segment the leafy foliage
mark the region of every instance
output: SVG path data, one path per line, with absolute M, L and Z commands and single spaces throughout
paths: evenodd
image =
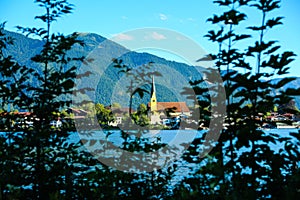
M 268 41 L 265 36 L 273 28 L 282 24 L 282 17 L 269 17 L 270 12 L 279 8 L 279 0 L 223 0 L 213 1 L 220 7 L 226 9 L 223 14 L 214 16 L 207 21 L 215 25 L 222 24 L 221 29 L 209 31 L 206 37 L 217 45 L 218 51 L 199 60 L 204 61 L 211 58 L 215 61 L 217 70 L 207 69 L 203 74 L 211 80 L 216 72 L 220 73 L 224 81 L 226 96 L 227 116 L 218 113 L 212 116 L 212 110 L 223 105 L 214 103 L 214 99 L 224 95 L 219 84 L 208 84 L 199 76 L 190 81 L 191 88 L 184 88 L 183 95 L 190 95 L 192 89 L 196 96 L 189 96 L 195 104 L 193 120 L 206 126 L 210 125 L 214 117 L 225 118 L 225 126 L 221 133 L 217 133 L 220 137 L 218 142 L 206 141 L 206 136 L 218 129 L 211 125 L 210 129 L 192 143 L 179 164 L 189 169 L 189 174 L 172 185 L 172 181 L 178 172 L 178 162 L 161 169 L 142 173 L 130 173 L 118 171 L 101 163 L 87 151 L 83 151 L 81 143 L 69 141 L 70 129 L 65 125 L 58 127 L 51 125 L 52 121 L 64 116 L 75 118 L 74 114 L 65 113 L 65 109 L 71 105 L 70 96 L 78 91 L 74 91 L 74 81 L 79 66 L 87 61 L 81 51 L 92 47 L 80 40 L 83 36 L 77 33 L 66 36 L 49 32 L 52 22 L 71 12 L 74 6 L 66 1 L 36 0 L 37 5 L 45 9 L 45 14 L 35 17 L 45 23 L 45 28 L 18 28 L 28 35 L 33 34 L 41 40 L 30 40 L 35 47 L 32 53 L 30 62 L 17 62 L 9 52 L 20 48 L 9 35 L 18 37 L 22 36 L 4 31 L 4 24 L 0 24 L 0 74 L 1 126 L 5 132 L 0 134 L 0 199 L 134 199 L 138 198 L 153 199 L 263 199 L 267 198 L 278 199 L 299 199 L 299 134 L 291 133 L 284 136 L 259 129 L 268 113 L 274 109 L 289 102 L 292 95 L 300 95 L 296 88 L 285 90 L 288 84 L 294 84 L 297 79 L 289 78 L 271 79 L 287 74 L 289 67 L 295 56 L 291 51 L 279 53 L 280 47 L 276 41 Z M 150 55 L 133 53 L 113 62 L 106 72 L 109 76 L 98 85 L 99 98 L 106 98 L 103 92 L 104 83 L 109 85 L 122 75 L 131 77 L 127 88 L 131 98 L 130 107 L 136 94 L 141 99 L 147 95 L 147 84 L 153 75 L 160 75 L 145 70 L 159 63 L 167 64 L 188 77 L 193 74 L 193 69 L 187 71 L 182 64 L 169 62 Z M 154 142 L 140 136 L 146 131 L 140 129 L 133 131 L 120 131 L 122 142 L 118 148 L 128 152 L 143 153 L 155 152 L 166 145 L 158 138 Z M 113 120 L 112 112 L 102 104 L 94 102 L 81 107 L 92 111 L 82 123 L 86 126 L 96 114 L 98 122 L 103 127 Z M 262 21 L 260 25 L 251 25 L 244 30 L 239 28 L 240 24 L 247 22 L 247 14 L 242 12 L 245 6 L 260 12 Z M 136 112 L 130 111 L 130 120 L 141 127 L 148 126 L 147 106 L 142 103 Z M 82 143 L 94 147 L 113 145 L 107 141 L 113 133 L 106 130 L 104 140 L 89 138 L 94 132 L 88 130 L 84 133 L 87 139 L 81 139 Z M 115 165 L 130 164 L 135 158 L 114 155 L 112 160 Z M 88 35 L 95 39 L 85 41 L 96 45 L 105 39 L 94 35 Z M 163 152 L 166 157 L 176 155 L 177 149 L 169 149 Z M 200 152 L 212 146 L 212 151 L 204 157 L 198 157 Z M 140 169 L 146 169 L 145 160 L 138 160 Z M 246 40 L 250 45 L 244 47 L 239 45 Z M 143 63 L 150 63 L 142 68 L 135 68 Z M 91 71 L 76 77 L 88 76 Z M 279 150 L 271 147 L 275 145 L 280 145 Z M 14 112 L 20 109 L 27 112 Z M 98 152 L 103 149 L 95 148 Z
M 46 28 L 17 28 L 28 34 L 34 34 L 42 39 L 44 42 L 41 52 L 32 58 L 32 61 L 38 63 L 42 67 L 42 73 L 35 69 L 22 66 L 15 62 L 11 56 L 4 57 L 2 50 L 8 44 L 12 44 L 11 39 L 3 35 L 3 25 L 1 28 L 1 62 L 1 76 L 5 82 L 1 82 L 1 95 L 2 105 L 9 104 L 28 113 L 26 117 L 8 111 L 4 113 L 6 122 L 6 128 L 10 129 L 8 133 L 4 134 L 1 138 L 2 143 L 1 147 L 7 147 L 7 155 L 1 155 L 1 165 L 7 165 L 8 169 L 3 172 L 3 177 L 10 176 L 10 178 L 1 183 L 1 198 L 5 199 L 9 198 L 13 199 L 23 197 L 35 199 L 49 199 L 53 196 L 62 197 L 60 192 L 63 188 L 66 192 L 66 196 L 70 196 L 72 185 L 71 176 L 77 173 L 81 169 L 73 165 L 76 163 L 84 163 L 78 150 L 79 144 L 66 142 L 70 133 L 63 126 L 59 128 L 51 126 L 50 122 L 53 120 L 58 120 L 55 113 L 59 113 L 62 109 L 70 105 L 70 101 L 68 97 L 72 94 L 73 90 L 74 79 L 76 75 L 76 63 L 83 61 L 84 57 L 71 57 L 67 55 L 67 51 L 75 44 L 84 45 L 81 41 L 77 40 L 77 34 L 75 33 L 67 37 L 50 33 L 50 27 L 51 23 L 63 14 L 71 12 L 72 6 L 65 1 L 44 1 L 36 0 L 38 4 L 46 9 L 46 14 L 36 17 L 46 23 Z M 35 80 L 35 84 L 31 84 L 30 80 Z M 13 166 L 8 163 L 15 163 Z
M 280 7 L 278 1 L 268 0 L 246 1 L 226 1 L 213 1 L 218 5 L 230 9 L 219 16 L 215 15 L 207 20 L 213 24 L 220 24 L 221 28 L 216 31 L 209 31 L 206 37 L 211 41 L 218 44 L 219 50 L 216 54 L 210 55 L 215 61 L 217 67 L 222 74 L 227 98 L 227 106 L 226 129 L 222 131 L 220 138 L 214 149 L 207 158 L 200 158 L 192 161 L 200 164 L 199 169 L 192 178 L 188 178 L 178 188 L 177 194 L 189 198 L 200 194 L 205 198 L 237 199 L 238 198 L 253 199 L 270 198 L 275 199 L 285 198 L 290 195 L 297 195 L 297 190 L 291 190 L 284 187 L 287 183 L 287 178 L 295 176 L 295 180 L 298 175 L 293 170 L 292 166 L 295 166 L 295 156 L 287 152 L 293 152 L 299 156 L 299 151 L 291 141 L 298 141 L 291 132 L 290 137 L 283 137 L 276 134 L 271 134 L 258 129 L 265 121 L 258 119 L 259 115 L 271 111 L 276 106 L 286 104 L 290 99 L 284 91 L 275 94 L 271 91 L 284 87 L 295 78 L 283 78 L 279 81 L 269 81 L 272 77 L 286 75 L 289 68 L 289 64 L 293 61 L 295 54 L 289 51 L 281 53 L 276 53 L 280 48 L 276 41 L 267 41 L 265 36 L 272 28 L 282 24 L 282 17 L 268 18 L 270 12 Z M 238 28 L 239 24 L 247 19 L 246 13 L 241 13 L 242 7 L 256 8 L 261 17 L 261 24 L 247 27 L 252 33 L 247 30 L 243 33 L 237 33 L 243 29 Z M 202 140 L 196 140 L 185 158 L 191 163 L 190 159 L 201 147 Z M 278 152 L 272 148 L 272 143 L 277 145 L 280 141 L 286 146 Z M 237 46 L 239 42 L 245 40 L 254 44 L 247 47 Z M 197 85 L 193 87 L 199 96 L 205 94 L 205 90 L 199 90 Z M 241 68 L 244 73 L 233 70 L 237 67 Z M 184 185 L 188 185 L 191 189 L 187 189 Z M 254 35 L 258 35 L 256 41 Z M 192 191 L 191 195 L 187 191 Z

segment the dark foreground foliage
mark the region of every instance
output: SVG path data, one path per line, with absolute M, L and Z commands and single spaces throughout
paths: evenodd
M 293 52 L 279 52 L 280 47 L 276 41 L 267 41 L 266 33 L 278 25 L 282 25 L 282 17 L 271 17 L 272 11 L 280 8 L 280 2 L 275 0 L 229 0 L 213 1 L 226 11 L 207 20 L 213 24 L 221 24 L 220 29 L 209 31 L 206 37 L 218 46 L 218 52 L 210 55 L 223 78 L 227 101 L 222 105 L 212 105 L 214 97 L 210 97 L 207 88 L 203 88 L 202 80 L 190 82 L 196 94 L 197 112 L 200 112 L 200 122 L 206 125 L 210 123 L 212 107 L 227 106 L 227 112 L 225 117 L 226 128 L 219 135 L 219 140 L 213 144 L 204 143 L 215 147 L 206 156 L 198 157 L 203 148 L 203 138 L 195 139 L 180 161 L 150 172 L 144 172 L 141 159 L 139 169 L 132 169 L 127 172 L 116 170 L 121 164 L 135 162 L 127 157 L 112 157 L 115 168 L 100 163 L 96 157 L 85 151 L 86 144 L 92 146 L 98 143 L 111 144 L 98 140 L 84 140 L 74 143 L 69 140 L 70 132 L 68 126 L 58 127 L 51 125 L 51 121 L 56 120 L 60 112 L 71 105 L 71 95 L 84 92 L 87 88 L 76 91 L 74 85 L 78 66 L 88 61 L 83 57 L 70 57 L 67 52 L 75 45 L 84 45 L 78 38 L 76 33 L 66 36 L 49 32 L 52 22 L 73 11 L 73 5 L 66 1 L 36 0 L 37 4 L 45 9 L 45 14 L 35 17 L 45 23 L 45 28 L 18 28 L 24 33 L 38 37 L 44 42 L 43 50 L 31 60 L 43 67 L 41 72 L 18 64 L 11 55 L 6 56 L 2 51 L 9 45 L 13 45 L 13 39 L 4 35 L 4 23 L 0 27 L 0 98 L 2 106 L 1 126 L 5 128 L 5 134 L 0 134 L 0 199 L 184 199 L 298 199 L 300 195 L 299 147 L 300 143 L 299 133 L 291 133 L 286 137 L 258 130 L 264 120 L 257 120 L 257 117 L 290 100 L 290 95 L 298 95 L 298 90 L 290 90 L 273 95 L 270 90 L 281 88 L 293 79 L 286 78 L 275 84 L 269 81 L 273 77 L 282 76 L 288 74 L 289 65 L 294 58 Z M 121 148 L 129 152 L 154 152 L 166 146 L 159 141 L 147 141 L 138 137 L 139 131 L 132 133 L 123 131 L 121 135 L 123 142 Z M 238 28 L 243 23 L 247 22 L 247 14 L 241 11 L 254 8 L 261 17 L 261 25 L 249 25 L 246 29 Z M 180 164 L 192 168 L 185 178 L 174 182 Z M 145 125 L 144 106 L 139 109 L 141 113 L 135 114 L 129 111 L 136 123 Z M 11 108 L 27 111 L 25 113 L 16 115 Z M 176 149 L 167 149 L 166 155 L 176 154 Z M 282 149 L 276 150 L 270 147 L 282 143 Z M 129 88 L 131 95 L 135 92 L 142 95 L 145 90 L 134 91 Z M 219 94 L 219 85 L 209 89 Z M 99 114 L 98 118 L 106 125 L 104 115 Z M 208 70 L 206 75 L 210 76 L 216 71 Z M 242 46 L 247 39 L 249 46 Z M 88 133 L 81 133 L 87 137 L 92 133 Z M 235 69 L 242 68 L 243 73 Z M 185 90 L 182 94 L 189 94 Z M 35 86 L 31 84 L 34 79 Z

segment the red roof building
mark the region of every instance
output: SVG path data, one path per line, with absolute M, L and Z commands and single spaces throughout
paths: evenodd
M 190 111 L 188 107 L 185 102 L 158 102 L 156 96 L 156 91 L 155 86 L 154 77 L 152 77 L 152 85 L 150 103 L 149 101 L 148 106 L 150 109 L 150 113 L 151 123 L 153 124 L 160 123 L 161 117 L 162 116 L 174 117 L 182 115 L 190 116 Z

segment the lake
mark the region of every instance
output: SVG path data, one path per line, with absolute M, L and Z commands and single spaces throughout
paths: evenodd
M 150 140 L 154 141 L 160 137 L 161 142 L 166 144 L 173 143 L 179 144 L 183 141 L 190 142 L 195 138 L 200 138 L 208 130 L 201 130 L 197 131 L 193 130 L 154 130 L 144 134 L 139 138 L 146 138 Z M 90 137 L 86 137 L 77 133 L 78 132 L 72 132 L 70 136 L 69 135 L 70 142 L 78 142 L 80 139 L 87 138 L 85 139 L 95 137 L 95 139 L 104 140 L 108 141 L 112 143 L 117 147 L 121 146 L 124 141 L 121 137 L 121 130 L 110 130 L 108 131 L 91 131 L 92 135 Z M 290 132 L 298 133 L 298 129 L 292 128 L 282 129 L 268 129 L 262 130 L 267 134 L 275 133 L 283 137 L 290 137 L 289 134 Z M 271 144 L 275 149 L 281 149 L 283 144 L 279 143 L 277 145 Z M 132 139 L 134 139 L 135 135 L 132 135 Z
M 182 159 L 181 156 L 184 152 L 184 150 L 189 146 L 182 147 L 182 142 L 186 142 L 188 143 L 192 142 L 194 138 L 199 138 L 206 132 L 205 130 L 199 131 L 177 130 L 162 130 L 158 131 L 151 131 L 144 134 L 139 138 L 144 138 L 151 141 L 156 142 L 160 141 L 162 143 L 169 144 L 166 146 L 173 146 L 178 147 L 176 156 L 170 157 L 163 157 L 168 155 L 168 151 L 156 154 L 160 156 L 152 158 L 151 162 L 148 167 L 149 171 L 154 170 L 150 167 L 154 166 L 152 162 L 154 159 L 156 165 L 158 165 L 165 169 L 165 167 L 175 163 L 178 166 L 172 178 L 168 187 L 171 191 L 174 186 L 186 177 L 193 176 L 193 173 L 202 165 L 190 163 Z M 109 163 L 107 160 L 100 160 L 102 163 L 123 171 L 129 171 L 128 168 L 120 168 L 116 167 L 113 163 L 116 159 L 120 155 L 118 150 L 124 141 L 121 136 L 121 131 L 117 130 L 112 130 L 108 131 L 91 131 L 91 135 L 83 135 L 76 132 L 72 132 L 69 137 L 69 142 L 75 143 L 81 140 L 92 140 L 96 141 L 91 150 L 88 144 L 85 150 L 97 151 L 108 147 L 113 148 L 112 151 L 100 151 L 100 153 L 104 153 L 108 158 L 112 158 Z M 273 133 L 277 134 L 283 137 L 290 137 L 288 133 L 293 132 L 298 133 L 298 129 L 270 129 L 264 131 L 267 135 Z M 284 143 L 280 142 L 275 143 L 277 144 L 270 143 L 271 148 L 275 150 L 276 152 L 284 148 Z M 137 161 L 129 164 L 125 163 L 129 168 L 132 167 L 136 169 L 136 165 L 140 163 L 139 157 L 137 155 Z M 136 135 L 129 135 L 133 139 L 137 137 Z M 248 150 L 245 148 L 240 152 L 237 153 L 240 154 L 244 151 Z M 7 134 L 0 131 L 0 135 Z M 175 152 L 174 151 L 170 151 L 169 155 Z M 128 154 L 130 158 L 133 154 Z M 117 149 L 117 153 L 115 152 Z M 167 158 L 167 162 L 165 162 Z
M 180 130 L 167 130 L 151 131 L 139 137 L 140 138 L 144 138 L 153 142 L 160 142 L 166 144 L 170 149 L 159 150 L 152 154 L 146 154 L 142 156 L 121 150 L 120 149 L 124 141 L 121 136 L 121 131 L 117 130 L 114 131 L 94 131 L 90 136 L 81 135 L 75 132 L 70 135 L 70 141 L 76 142 L 82 139 L 83 141 L 88 140 L 95 140 L 92 146 L 87 143 L 85 144 L 86 149 L 96 156 L 103 163 L 122 171 L 130 171 L 130 167 L 136 169 L 136 166 L 141 164 L 141 160 L 146 159 L 150 160 L 152 164 L 144 163 L 147 167 L 144 171 L 151 171 L 158 168 L 163 168 L 175 163 L 179 166 L 175 182 L 176 182 L 183 177 L 193 172 L 199 165 L 188 163 L 181 158 L 186 149 L 188 148 L 190 143 L 196 138 L 200 138 L 207 130 L 198 131 Z M 266 135 L 275 133 L 283 137 L 292 137 L 288 134 L 291 132 L 298 133 L 298 129 L 269 129 L 264 131 Z M 119 168 L 120 162 L 116 167 L 113 162 L 108 162 L 104 159 L 100 159 L 104 155 L 112 160 L 118 160 L 117 158 L 124 156 L 128 157 L 129 161 L 132 157 L 133 162 L 123 164 L 128 168 Z M 276 142 L 276 144 L 269 142 L 269 146 L 277 152 L 285 147 L 283 142 Z M 243 147 L 239 150 L 238 155 L 251 149 Z M 129 136 L 133 141 L 137 136 L 135 134 Z M 229 142 L 224 144 L 224 146 L 229 146 Z

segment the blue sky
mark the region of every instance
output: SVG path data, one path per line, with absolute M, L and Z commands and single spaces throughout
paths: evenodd
M 117 34 L 139 28 L 150 27 L 155 27 L 164 28 L 178 32 L 188 37 L 197 43 L 208 52 L 215 52 L 217 47 L 202 36 L 215 27 L 205 21 L 215 13 L 220 14 L 223 10 L 212 3 L 212 0 L 190 0 L 184 1 L 166 0 L 162 1 L 156 0 L 146 1 L 128 0 L 124 1 L 116 0 L 70 0 L 69 2 L 75 4 L 75 9 L 73 13 L 62 18 L 53 24 L 53 31 L 68 34 L 75 31 L 96 33 L 105 37 L 110 38 Z M 285 17 L 283 26 L 278 27 L 268 33 L 267 37 L 278 40 L 282 47 L 281 50 L 293 50 L 297 55 L 296 60 L 290 65 L 291 69 L 291 75 L 295 75 L 300 76 L 300 58 L 300 42 L 299 38 L 300 32 L 299 24 L 300 14 L 300 0 L 282 0 L 281 8 L 273 13 L 275 17 L 279 15 Z M 0 21 L 7 21 L 6 28 L 9 30 L 16 31 L 15 26 L 20 25 L 26 27 L 42 25 L 33 17 L 44 12 L 44 11 L 30 0 L 0 0 Z M 248 19 L 250 23 L 260 22 L 260 16 L 250 11 Z M 154 52 L 157 54 L 161 53 L 161 56 L 166 56 L 172 60 L 172 56 L 159 52 Z

